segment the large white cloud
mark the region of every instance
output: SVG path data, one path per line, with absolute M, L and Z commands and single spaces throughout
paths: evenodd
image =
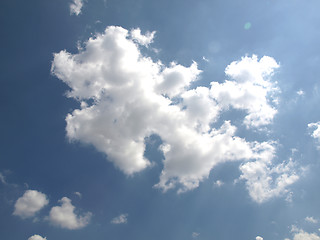
M 46 240 L 46 238 L 44 237 L 39 236 L 41 235 L 34 235 L 30 237 L 29 236 L 28 240 Z
M 161 148 L 165 157 L 159 183 L 155 186 L 165 191 L 178 186 L 178 193 L 196 188 L 207 176 L 215 165 L 228 161 L 233 161 L 261 159 L 260 154 L 270 150 L 269 143 L 248 142 L 244 139 L 236 136 L 237 128 L 227 121 L 217 128 L 213 128 L 212 124 L 218 120 L 221 112 L 231 107 L 247 112 L 244 123 L 247 127 L 259 127 L 271 123 L 276 111 L 272 101 L 277 88 L 270 78 L 278 65 L 272 57 L 264 57 L 259 60 L 256 56 L 246 57 L 232 63 L 226 68 L 226 72 L 233 80 L 222 83 L 212 82 L 210 87 L 198 87 L 190 90 L 191 83 L 197 80 L 201 72 L 195 61 L 188 67 L 172 62 L 169 66 L 156 62 L 141 53 L 140 48 L 149 44 L 153 41 L 154 32 L 142 35 L 140 29 L 127 30 L 121 27 L 109 26 L 104 32 L 88 40 L 78 54 L 71 54 L 65 51 L 54 54 L 51 72 L 71 88 L 67 95 L 79 101 L 82 106 L 66 116 L 68 138 L 93 145 L 100 151 L 106 154 L 109 161 L 128 175 L 143 170 L 152 164 L 144 157 L 145 139 L 152 134 L 158 134 L 163 142 Z
M 53 224 L 60 227 L 72 230 L 75 229 L 79 229 L 85 227 L 90 221 L 92 213 L 88 212 L 82 215 L 77 216 L 75 212 L 75 208 L 72 204 L 70 199 L 66 197 L 64 197 L 60 200 L 61 206 L 57 206 L 53 207 L 50 211 L 49 217 L 49 221 Z
M 32 217 L 45 206 L 49 203 L 49 202 L 46 195 L 42 193 L 35 190 L 27 190 L 23 195 L 23 196 L 18 199 L 15 204 L 13 214 L 22 218 L 27 218 Z
M 73 0 L 73 1 L 70 5 L 70 14 L 79 15 L 81 12 L 81 10 L 83 6 L 83 0 Z

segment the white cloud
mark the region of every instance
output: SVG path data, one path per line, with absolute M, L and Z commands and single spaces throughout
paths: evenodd
M 273 96 L 278 90 L 270 78 L 278 65 L 273 58 L 265 56 L 259 60 L 256 56 L 248 57 L 232 63 L 226 69 L 226 73 L 234 80 L 223 83 L 212 82 L 210 88 L 202 87 L 190 89 L 190 85 L 198 79 L 201 72 L 195 61 L 188 67 L 172 62 L 170 66 L 166 66 L 159 61 L 155 62 L 150 58 L 141 54 L 139 45 L 147 45 L 152 42 L 153 34 L 142 35 L 140 29 L 127 30 L 123 28 L 110 26 L 104 32 L 88 40 L 78 54 L 72 54 L 65 51 L 54 54 L 52 73 L 68 85 L 70 89 L 68 96 L 78 100 L 82 106 L 66 116 L 68 139 L 94 145 L 96 149 L 106 154 L 108 160 L 113 162 L 115 166 L 128 175 L 141 171 L 151 165 L 150 161 L 144 157 L 145 139 L 152 134 L 157 134 L 163 142 L 160 148 L 164 155 L 164 167 L 160 176 L 160 181 L 155 186 L 165 191 L 177 187 L 179 193 L 198 187 L 199 183 L 208 177 L 213 167 L 223 162 L 262 159 L 260 155 L 270 150 L 268 143 L 248 142 L 244 139 L 236 136 L 237 128 L 227 120 L 219 127 L 213 128 L 211 124 L 218 121 L 221 111 L 227 111 L 230 106 L 248 112 L 243 122 L 249 127 L 259 127 L 272 122 L 273 117 L 277 111 L 271 102 L 276 100 Z
M 307 222 L 316 224 L 317 222 L 318 224 L 318 220 L 312 217 L 306 217 L 305 220 Z
M 22 218 L 27 218 L 32 217 L 45 206 L 49 203 L 49 202 L 46 195 L 42 193 L 35 190 L 28 190 L 26 191 L 25 191 L 24 195 L 17 200 L 15 204 L 14 209 L 13 215 L 19 216 Z
M 148 47 L 148 45 L 152 43 L 156 32 L 155 31 L 151 32 L 146 32 L 146 34 L 144 35 L 141 34 L 141 31 L 138 27 L 137 29 L 133 29 L 130 33 L 131 34 L 131 38 L 139 44 L 144 46 Z
M 244 124 L 248 127 L 258 127 L 269 124 L 271 123 L 277 111 L 272 105 L 277 101 L 274 96 L 279 90 L 276 86 L 276 84 L 270 81 L 270 78 L 273 74 L 275 69 L 279 67 L 276 61 L 271 57 L 265 56 L 258 60 L 257 56 L 253 55 L 252 57 L 244 57 L 239 61 L 232 62 L 226 69 L 225 72 L 232 80 L 231 81 L 227 80 L 223 83 L 213 82 L 211 84 L 211 95 L 219 104 L 225 108 L 233 107 L 234 109 L 246 110 L 248 114 L 244 120 Z
M 128 214 L 122 214 L 116 217 L 111 220 L 111 223 L 116 224 L 123 224 L 127 223 L 127 220 Z
M 305 95 L 305 92 L 302 90 L 298 90 L 300 91 L 297 91 L 297 93 L 300 97 L 301 96 Z
M 263 238 L 259 236 L 258 237 L 257 235 L 256 240 L 263 240 Z
M 315 233 L 308 233 L 301 229 L 299 229 L 295 227 L 292 231 L 293 233 L 293 240 L 320 240 L 320 236 Z M 291 239 L 286 239 L 289 240 Z
M 81 10 L 83 6 L 83 0 L 73 0 L 73 1 L 70 5 L 70 13 L 71 15 L 75 14 L 73 15 L 77 15 L 81 14 Z
M 257 157 L 255 161 L 250 161 L 243 164 L 240 167 L 242 174 L 239 179 L 245 179 L 247 187 L 249 194 L 253 200 L 259 203 L 265 202 L 271 198 L 281 196 L 286 193 L 290 194 L 288 187 L 299 179 L 299 175 L 295 171 L 295 164 L 291 158 L 290 158 L 288 162 L 284 162 L 279 164 L 274 164 L 272 160 L 273 160 L 274 156 L 275 148 L 273 144 L 267 144 L 261 150 L 260 157 Z
M 39 236 L 41 235 L 34 235 L 30 237 L 29 236 L 28 240 L 46 240 L 46 238 L 44 237 Z
M 218 187 L 222 187 L 220 186 L 224 185 L 224 182 L 220 181 L 222 180 L 216 180 L 218 181 L 214 182 L 214 185 Z
M 88 212 L 80 216 L 80 215 L 77 216 L 75 212 L 75 207 L 71 204 L 71 200 L 67 197 L 63 197 L 59 202 L 61 203 L 61 206 L 56 206 L 51 209 L 49 216 L 49 221 L 53 224 L 60 227 L 72 230 L 75 229 L 79 229 L 85 227 L 90 221 L 92 214 Z
M 311 123 L 308 124 L 308 128 L 313 130 L 313 132 L 311 134 L 312 137 L 316 139 L 320 142 L 320 120 L 319 122 Z

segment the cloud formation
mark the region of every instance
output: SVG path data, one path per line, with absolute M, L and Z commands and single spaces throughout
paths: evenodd
M 30 237 L 29 236 L 28 240 L 46 240 L 48 239 L 44 237 L 44 238 L 39 235 L 34 235 Z
M 309 216 L 305 218 L 305 221 L 311 223 L 315 224 L 318 223 L 318 220 L 312 217 L 309 217 Z
M 255 160 L 244 163 L 240 167 L 241 174 L 240 179 L 246 180 L 246 185 L 250 195 L 253 200 L 259 203 L 265 202 L 271 198 L 284 195 L 284 194 L 289 192 L 288 187 L 294 183 L 299 179 L 299 175 L 296 171 L 296 167 L 291 157 L 288 162 L 284 162 L 277 164 L 273 163 L 275 148 L 271 143 L 261 149 L 260 156 L 257 156 Z
M 310 233 L 303 231 L 305 230 L 294 228 L 293 232 L 294 232 L 293 236 L 293 240 L 320 240 L 320 236 L 318 234 L 314 233 Z M 285 240 L 291 240 L 287 238 L 286 238 Z
M 256 240 L 263 240 L 263 238 L 259 236 L 258 237 L 257 235 Z
M 73 1 L 70 5 L 70 13 L 71 15 L 75 14 L 73 15 L 77 15 L 81 14 L 81 10 L 83 6 L 83 0 L 73 0 Z
M 115 166 L 128 175 L 141 171 L 151 165 L 150 160 L 144 157 L 145 139 L 152 134 L 158 134 L 163 143 L 160 147 L 165 157 L 159 182 L 154 186 L 165 191 L 172 188 L 178 188 L 178 192 L 184 192 L 198 187 L 200 182 L 208 177 L 212 169 L 218 164 L 229 161 L 243 161 L 263 159 L 263 154 L 273 150 L 269 142 L 248 142 L 236 135 L 237 128 L 226 119 L 220 127 L 214 128 L 213 124 L 217 122 L 222 112 L 233 108 L 246 112 L 243 122 L 247 128 L 258 128 L 271 123 L 276 112 L 276 94 L 278 90 L 276 83 L 271 81 L 274 70 L 280 66 L 273 58 L 265 56 L 259 60 L 257 56 L 245 57 L 230 64 L 226 69 L 226 75 L 231 78 L 222 83 L 211 82 L 211 87 L 199 87 L 191 89 L 190 85 L 198 79 L 201 73 L 195 61 L 188 67 L 172 62 L 168 67 L 159 61 L 155 62 L 149 57 L 143 55 L 139 49 L 152 43 L 155 32 L 142 35 L 140 29 L 127 30 L 120 27 L 111 26 L 106 28 L 105 32 L 89 39 L 82 50 L 77 54 L 71 54 L 64 50 L 55 54 L 51 72 L 71 88 L 66 95 L 79 101 L 81 107 L 66 116 L 67 125 L 66 129 L 68 138 L 92 145 L 98 150 L 106 154 L 108 160 L 113 162 Z M 245 173 L 243 179 L 249 179 Z
M 92 214 L 88 212 L 82 215 L 76 215 L 75 210 L 75 208 L 72 204 L 70 199 L 66 197 L 64 197 L 59 201 L 61 204 L 61 206 L 57 206 L 53 207 L 50 211 L 49 217 L 49 221 L 54 225 L 71 230 L 78 229 L 82 228 L 89 224 Z
M 14 209 L 13 215 L 19 216 L 19 217 L 23 218 L 27 218 L 32 217 L 45 206 L 49 203 L 49 202 L 46 195 L 42 193 L 35 190 L 27 190 L 23 195 L 23 196 L 18 199 L 15 204 Z
M 320 142 L 320 120 L 319 122 L 309 123 L 308 125 L 308 129 L 312 130 L 311 136 L 318 141 L 319 144 Z
M 111 223 L 116 224 L 123 224 L 127 223 L 127 220 L 128 214 L 122 214 L 116 217 L 111 220 Z

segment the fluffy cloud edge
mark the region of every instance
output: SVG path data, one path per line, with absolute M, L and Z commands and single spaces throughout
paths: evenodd
M 43 237 L 39 235 L 36 234 L 28 238 L 28 240 L 47 240 L 47 238 L 45 237 Z
M 26 190 L 22 197 L 19 198 L 16 202 L 14 206 L 14 210 L 13 214 L 22 218 L 29 218 L 35 216 L 36 213 L 40 211 L 43 207 L 47 205 L 49 202 L 46 195 L 45 194 L 35 190 Z
M 51 208 L 48 219 L 52 225 L 71 230 L 80 229 L 88 225 L 91 219 L 93 213 L 89 212 L 85 213 L 81 215 L 77 215 L 75 212 L 75 206 L 73 206 L 70 199 L 66 197 L 64 197 L 59 201 L 61 204 L 61 206 L 55 206 Z

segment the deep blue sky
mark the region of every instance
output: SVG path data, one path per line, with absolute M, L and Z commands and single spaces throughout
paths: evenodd
M 0 133 L 0 172 L 3 180 L 0 184 L 0 239 L 27 239 L 36 233 L 50 239 L 95 239 L 186 240 L 199 239 L 204 240 L 225 239 L 254 240 L 258 235 L 266 239 L 294 239 L 295 235 L 314 232 L 319 235 L 320 208 L 319 177 L 319 143 L 317 137 L 311 137 L 314 128 L 308 128 L 308 124 L 320 121 L 319 102 L 320 54 L 319 1 L 281 0 L 208 1 L 168 0 L 159 1 L 149 0 L 85 0 L 80 15 L 70 15 L 69 0 L 36 0 L 32 1 L 12 0 L 1 0 L 0 5 L 1 46 L 0 97 L 1 116 Z M 294 170 L 300 178 L 285 189 L 288 191 L 259 203 L 251 197 L 243 180 L 233 183 L 241 174 L 239 167 L 244 162 L 228 162 L 215 166 L 197 188 L 180 194 L 174 189 L 163 192 L 155 186 L 164 167 L 164 154 L 158 149 L 162 141 L 159 136 L 152 135 L 146 143 L 145 157 L 155 165 L 129 176 L 108 160 L 108 156 L 82 140 L 69 142 L 66 132 L 66 116 L 80 105 L 75 99 L 66 97 L 66 92 L 71 89 L 55 75 L 51 71 L 55 53 L 65 50 L 71 54 L 78 54 L 77 42 L 84 46 L 89 37 L 103 32 L 107 26 L 120 26 L 125 29 L 140 28 L 142 32 L 157 31 L 149 48 L 141 48 L 142 54 L 162 63 L 167 66 L 173 61 L 188 67 L 195 61 L 202 72 L 199 77 L 190 87 L 204 86 L 210 88 L 210 82 L 222 83 L 228 78 L 225 74 L 225 69 L 232 61 L 240 61 L 242 57 L 256 54 L 259 59 L 265 56 L 273 57 L 279 66 L 272 77 L 272 82 L 277 82 L 279 103 L 273 121 L 262 129 L 247 129 L 242 121 L 246 111 L 230 108 L 222 112 L 214 127 L 220 127 L 224 120 L 230 120 L 238 129 L 236 135 L 248 141 L 276 141 L 277 149 L 274 159 L 274 165 L 292 158 L 295 163 Z M 67 196 L 76 208 L 75 213 L 79 215 L 91 212 L 90 221 L 83 227 L 71 230 L 52 224 L 48 216 L 52 207 L 62 205 L 57 201 Z M 32 217 L 24 218 L 13 214 L 16 202 L 27 190 L 35 190 L 46 195 L 49 203 Z M 127 223 L 113 225 L 112 219 L 126 213 Z M 214 184 L 218 179 L 224 183 L 220 188 Z M 250 29 L 245 29 L 246 22 L 251 24 Z M 305 219 L 312 216 L 314 223 Z M 75 192 L 82 193 L 80 198 Z M 296 229 L 292 231 L 292 224 Z

